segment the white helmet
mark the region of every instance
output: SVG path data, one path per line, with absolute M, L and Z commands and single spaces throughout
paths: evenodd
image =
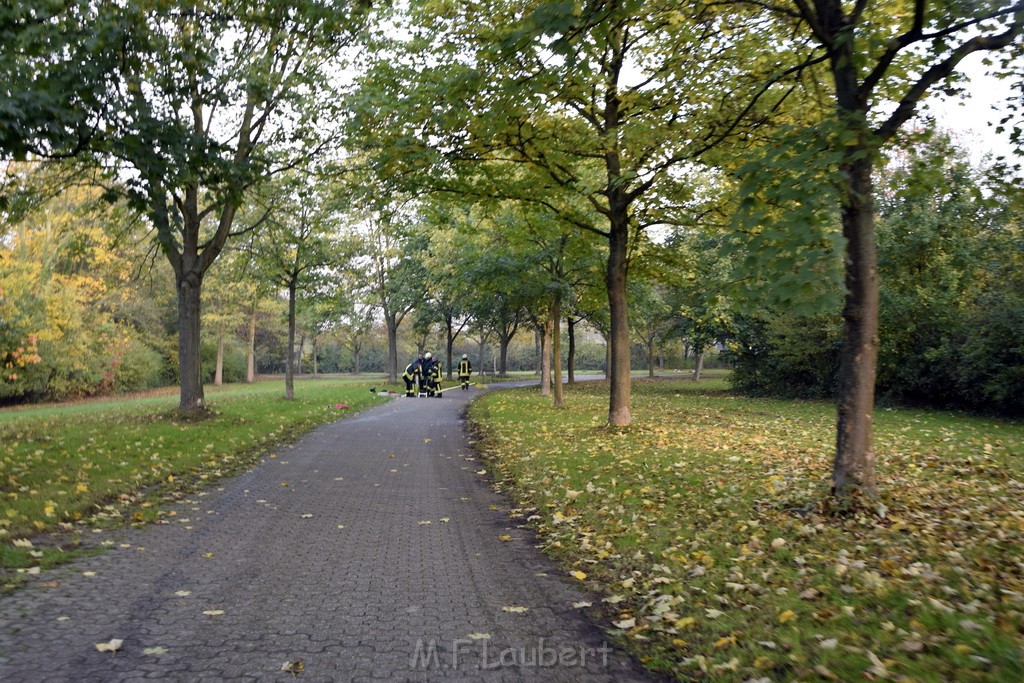
M 428 352 L 428 353 L 425 354 L 424 358 L 426 359 L 430 359 L 432 356 L 432 354 Z
M 468 359 L 468 354 L 463 354 L 462 358 L 464 359 Z

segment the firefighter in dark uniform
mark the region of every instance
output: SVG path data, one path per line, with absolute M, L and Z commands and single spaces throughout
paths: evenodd
M 461 382 L 462 390 L 468 390 L 469 382 L 472 372 L 472 364 L 467 354 L 463 354 L 462 358 L 459 363 L 458 370 L 458 377 Z
M 402 376 L 406 386 L 406 397 L 414 397 L 415 395 L 414 388 L 418 383 L 419 370 L 417 364 L 418 361 L 414 361 L 407 365 Z
M 427 395 L 431 397 L 436 396 L 441 397 L 441 383 L 443 367 L 443 363 L 437 358 L 430 359 L 430 366 L 427 373 L 428 381 L 428 390 Z
M 428 352 L 423 356 L 421 365 L 420 376 L 420 394 L 429 397 L 434 396 L 433 370 L 434 360 L 431 353 Z

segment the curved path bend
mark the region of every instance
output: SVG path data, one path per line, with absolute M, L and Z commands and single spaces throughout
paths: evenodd
M 535 549 L 533 534 L 508 517 L 509 503 L 488 488 L 463 430 L 462 410 L 474 392 L 451 389 L 441 399 L 392 399 L 352 417 L 322 426 L 245 473 L 175 506 L 171 524 L 105 533 L 110 552 L 42 573 L 28 587 L 0 600 L 0 681 L 256 680 L 265 681 L 452 680 L 481 681 L 612 681 L 651 680 L 630 658 L 608 646 L 603 634 L 574 603 L 592 601 Z M 123 639 L 117 653 L 98 652 L 94 644 Z M 301 660 L 302 673 L 284 672 L 283 665 Z

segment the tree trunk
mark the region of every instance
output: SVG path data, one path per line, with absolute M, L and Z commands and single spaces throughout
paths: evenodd
M 655 344 L 652 338 L 647 344 L 647 354 L 648 374 L 649 378 L 653 378 L 655 375 L 654 361 L 655 351 Z
M 311 345 L 312 357 L 312 373 L 314 377 L 318 377 L 318 365 L 317 342 L 317 338 L 314 338 Z
M 294 280 L 289 283 L 288 290 L 288 341 L 286 363 L 286 370 L 285 385 L 286 393 L 285 398 L 289 400 L 294 399 L 294 381 L 296 318 L 296 294 L 297 284 Z
M 705 356 L 705 352 L 703 348 L 698 352 L 696 352 L 695 361 L 695 367 L 692 378 L 695 382 L 700 380 Z
M 626 213 L 623 209 L 620 214 L 613 211 L 613 219 L 609 236 L 609 250 L 606 279 L 610 317 L 610 366 L 609 370 L 610 390 L 608 419 L 611 426 L 625 426 L 631 423 L 630 405 L 631 399 L 630 354 L 627 295 L 628 261 L 627 257 L 628 225 Z
M 453 348 L 455 337 L 453 334 L 453 323 L 451 317 L 446 317 L 446 333 L 447 375 L 447 380 L 450 381 L 453 379 L 452 369 L 453 361 Z
M 573 386 L 575 382 L 575 322 L 571 314 L 567 319 L 568 346 L 567 357 L 567 381 L 568 385 Z
M 206 407 L 201 371 L 200 328 L 201 288 L 202 276 L 190 272 L 182 281 L 177 283 L 178 303 L 179 362 L 180 393 L 179 410 L 185 413 L 202 412 Z
M 360 372 L 360 363 L 361 343 L 359 344 L 353 344 L 353 373 L 358 375 Z
M 847 185 L 842 216 L 843 232 L 846 239 L 846 297 L 843 311 L 844 327 L 840 361 L 836 451 L 833 474 L 834 494 L 839 500 L 850 502 L 855 496 L 876 497 L 875 456 L 872 443 L 872 428 L 878 344 L 879 289 L 875 237 L 872 172 L 873 164 L 869 153 L 864 153 L 862 158 L 855 158 L 843 166 Z
M 224 335 L 223 331 L 218 331 L 217 342 L 214 385 L 217 386 L 223 386 L 223 371 L 224 349 Z
M 296 353 L 296 371 L 298 375 L 303 374 L 303 359 L 305 347 L 306 334 L 304 332 L 300 337 L 298 347 Z
M 397 337 L 398 323 L 395 315 L 385 315 L 386 320 L 388 337 L 388 376 L 389 382 L 394 383 L 398 381 L 398 364 Z
M 559 408 L 564 405 L 564 396 L 562 380 L 561 345 L 561 294 L 555 293 L 552 305 L 551 321 L 552 331 L 552 348 L 554 407 Z
M 546 322 L 534 328 L 535 338 L 535 375 L 541 376 L 543 369 L 543 361 L 542 356 L 543 352 L 543 335 L 545 331 Z
M 256 334 L 256 307 L 254 306 L 250 317 L 249 334 L 249 342 L 247 354 L 247 383 L 254 383 L 256 376 L 255 344 Z
M 541 396 L 549 396 L 551 393 L 551 328 L 552 326 L 550 317 L 548 317 L 537 331 L 539 342 L 539 358 L 540 392 Z
M 499 341 L 499 356 L 498 375 L 502 377 L 507 377 L 507 359 L 508 347 L 512 337 L 510 336 L 501 335 Z

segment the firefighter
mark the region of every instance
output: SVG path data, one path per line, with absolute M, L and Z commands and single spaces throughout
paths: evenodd
M 462 390 L 468 390 L 470 377 L 472 373 L 472 364 L 467 354 L 463 354 L 462 358 L 459 363 L 458 370 L 458 376 L 461 383 Z
M 427 352 L 422 359 L 420 373 L 420 394 L 429 397 L 434 396 L 433 370 L 434 360 L 431 353 Z
M 406 386 L 406 397 L 415 397 L 414 388 L 418 384 L 419 374 L 418 360 L 408 364 L 402 377 Z
M 442 388 L 441 384 L 443 367 L 443 363 L 438 359 L 434 359 L 431 366 L 430 372 L 434 392 L 430 395 L 442 396 Z

